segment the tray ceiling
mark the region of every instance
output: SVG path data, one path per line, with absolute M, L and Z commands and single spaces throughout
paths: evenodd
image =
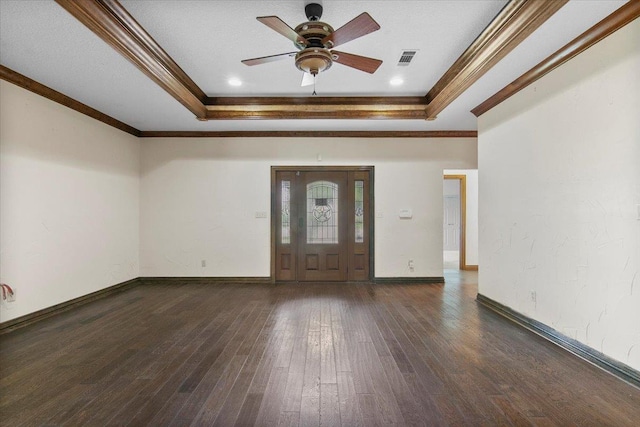
M 476 117 L 469 111 L 568 42 L 621 6 L 625 1 L 571 0 L 438 114 L 435 120 L 278 119 L 266 120 L 220 120 L 198 121 L 191 112 L 120 54 L 54 1 L 26 1 L 0 0 L 0 64 L 26 76 L 138 129 L 146 131 L 409 131 L 476 130 Z M 252 67 L 241 64 L 243 59 L 294 51 L 293 43 L 256 20 L 257 16 L 276 15 L 292 27 L 306 20 L 303 1 L 145 1 L 121 0 L 121 4 L 200 88 L 208 97 L 309 97 L 313 88 L 300 86 L 302 73 L 295 68 L 292 58 Z M 323 0 L 323 20 L 336 29 L 366 10 L 380 25 L 382 29 L 340 46 L 341 51 L 383 60 L 382 66 L 372 75 L 338 64 L 318 76 L 316 91 L 321 97 L 424 97 L 457 59 L 508 3 L 504 0 L 441 1 L 355 1 Z M 399 66 L 398 61 L 403 50 L 416 50 L 417 54 L 409 66 Z M 400 76 L 405 83 L 393 87 L 389 81 Z M 233 77 L 243 84 L 234 87 L 227 83 Z

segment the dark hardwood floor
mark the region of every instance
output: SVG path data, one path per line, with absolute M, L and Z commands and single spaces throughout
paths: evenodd
M 477 273 L 447 273 L 448 284 L 375 285 L 329 284 L 288 285 L 187 283 L 164 285 L 142 285 L 0 336 L 0 424 L 4 426 L 61 425 L 177 425 L 301 425 L 352 426 L 399 425 L 542 425 L 637 426 L 640 419 L 640 391 L 491 312 L 475 301 Z

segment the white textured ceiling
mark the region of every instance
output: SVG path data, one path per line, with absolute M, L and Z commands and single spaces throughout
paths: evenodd
M 0 0 L 0 63 L 140 130 L 476 130 L 476 120 L 470 110 L 553 52 L 621 6 L 624 0 L 572 0 L 441 113 L 435 121 L 409 120 L 299 120 L 197 121 L 190 112 L 52 0 Z M 300 86 L 301 75 L 291 59 L 250 67 L 240 63 L 242 59 L 294 51 L 293 43 L 256 20 L 256 16 L 277 15 L 292 27 L 306 20 L 303 0 L 277 1 L 160 1 L 120 0 L 124 6 L 208 96 L 309 96 L 311 88 Z M 336 29 L 366 10 L 382 26 L 380 30 L 339 47 L 342 51 L 384 60 L 379 70 L 371 75 L 337 64 L 318 77 L 317 94 L 324 96 L 423 96 L 502 8 L 507 0 L 404 1 L 324 0 L 323 20 Z M 405 49 L 419 50 L 409 67 L 396 66 L 401 52 Z M 389 86 L 389 80 L 397 76 L 403 77 L 405 84 L 399 87 Z M 228 86 L 227 79 L 237 77 L 244 83 L 240 88 Z

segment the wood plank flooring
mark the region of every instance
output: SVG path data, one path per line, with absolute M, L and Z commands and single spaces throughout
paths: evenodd
M 142 285 L 75 309 L 0 337 L 0 424 L 4 426 L 64 425 L 239 426 L 343 426 L 535 425 L 636 426 L 640 417 L 640 391 L 491 312 L 475 301 L 477 273 L 447 273 L 447 284 L 373 285 L 335 284 L 275 285 L 190 283 L 161 285 Z

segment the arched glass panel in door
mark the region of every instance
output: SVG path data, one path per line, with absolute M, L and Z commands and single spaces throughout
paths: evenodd
M 315 181 L 307 185 L 307 244 L 338 244 L 339 240 L 338 231 L 338 185 L 328 181 Z

